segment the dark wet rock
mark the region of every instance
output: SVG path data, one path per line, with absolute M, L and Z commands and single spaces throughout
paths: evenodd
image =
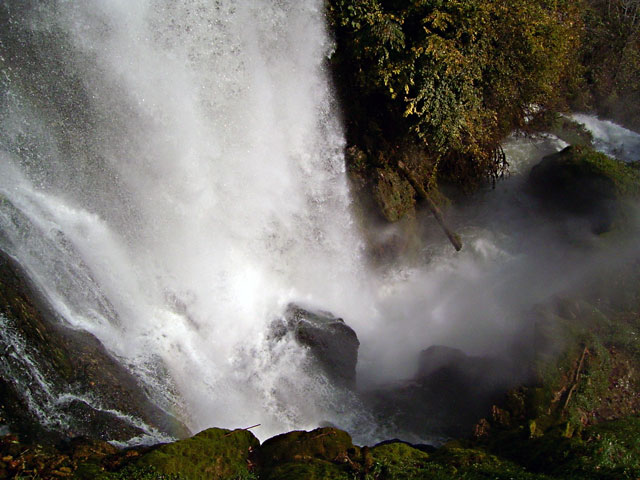
M 97 408 L 86 401 L 77 399 L 73 399 L 58 405 L 58 411 L 72 420 L 68 434 L 75 436 L 77 431 L 81 431 L 83 435 L 92 434 L 94 437 L 104 441 L 115 439 L 127 439 L 137 437 L 145 434 L 145 431 L 138 426 L 123 419 L 115 417 L 113 413 Z M 86 425 L 90 425 L 90 430 L 71 426 L 77 422 Z
M 125 441 L 144 432 L 140 425 L 145 424 L 169 435 L 184 437 L 190 433 L 179 421 L 156 406 L 149 400 L 138 381 L 113 358 L 93 335 L 67 327 L 29 278 L 23 268 L 10 256 L 0 251 L 0 314 L 3 324 L 1 347 L 4 351 L 0 368 L 0 415 L 13 433 L 18 433 L 27 439 L 34 438 L 52 441 L 71 436 L 80 436 Z
M 515 385 L 521 379 L 516 368 L 506 361 L 496 358 L 468 356 L 460 350 L 444 346 L 432 346 L 421 352 L 417 374 L 411 380 L 372 392 L 369 397 L 378 416 L 390 419 L 394 424 L 408 432 L 429 432 L 432 436 L 454 437 L 467 435 L 478 421 L 503 394 L 509 388 Z
M 318 364 L 332 380 L 340 384 L 351 386 L 355 384 L 357 358 L 358 354 L 359 341 L 354 330 L 341 319 L 328 312 L 307 309 L 295 304 L 290 304 L 287 308 L 282 321 L 275 324 L 273 329 L 275 337 L 282 337 L 289 331 L 293 332 L 296 340 L 309 349 Z
M 562 217 L 575 217 L 587 222 L 592 232 L 598 234 L 610 231 L 620 211 L 622 198 L 629 195 L 637 195 L 639 185 L 637 171 L 622 162 L 613 159 L 586 146 L 570 146 L 559 152 L 546 157 L 532 169 L 529 178 L 529 184 L 532 191 L 546 209 Z
M 438 345 L 434 345 L 421 352 L 419 359 L 417 378 L 425 378 L 437 370 L 444 368 L 449 368 L 453 366 L 461 366 L 469 361 L 469 357 L 465 353 L 458 349 L 450 347 Z

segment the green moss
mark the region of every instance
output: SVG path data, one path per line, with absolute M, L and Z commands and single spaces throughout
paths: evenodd
M 74 473 L 73 478 L 77 480 L 184 480 L 190 478 L 176 474 L 167 474 L 158 472 L 153 466 L 136 466 L 130 465 L 115 473 L 106 472 L 100 466 L 93 464 L 81 464 Z
M 587 465 L 595 469 L 625 470 L 629 474 L 640 475 L 640 416 L 631 416 L 626 418 L 610 422 L 601 423 L 590 428 L 584 435 L 586 458 Z
M 370 480 L 449 479 L 503 479 L 522 480 L 547 479 L 546 475 L 528 472 L 522 467 L 511 461 L 504 459 L 480 449 L 465 448 L 461 442 L 451 442 L 432 454 L 428 454 L 405 444 L 395 443 L 374 448 L 371 452 L 374 462 L 364 479 Z
M 609 157 L 586 146 L 577 146 L 566 147 L 562 151 L 546 157 L 532 169 L 529 178 L 531 190 L 554 217 L 563 216 L 577 217 L 589 223 L 593 233 L 600 234 L 617 230 L 637 229 L 636 200 L 640 193 L 640 170 L 629 164 Z
M 314 459 L 307 462 L 290 462 L 275 466 L 265 471 L 260 477 L 261 480 L 353 480 L 352 472 L 343 466 L 336 465 L 324 460 Z
M 575 146 L 572 150 L 572 162 L 588 171 L 603 175 L 614 181 L 618 195 L 630 195 L 637 196 L 640 192 L 640 172 L 626 163 L 610 157 L 585 146 Z
M 640 176 L 638 170 L 621 161 L 617 160 L 586 146 L 580 145 L 568 147 L 559 153 L 547 158 L 553 158 L 555 162 L 561 164 L 564 170 L 563 173 L 566 177 L 570 175 L 576 178 L 581 178 L 593 176 L 609 179 L 613 182 L 617 194 L 622 195 L 638 195 L 640 192 Z
M 372 471 L 378 473 L 382 478 L 405 479 L 415 478 L 424 472 L 425 467 L 430 459 L 428 454 L 403 443 L 398 442 L 382 445 L 371 449 L 371 455 L 373 462 Z
M 360 458 L 360 449 L 354 446 L 348 433 L 334 428 L 320 428 L 309 432 L 303 431 L 294 431 L 274 437 L 264 442 L 259 451 L 259 462 L 261 469 L 261 477 L 268 478 L 324 478 L 320 475 L 328 475 L 326 478 L 341 478 L 356 467 L 355 461 Z
M 186 479 L 228 479 L 247 478 L 249 474 L 247 463 L 249 452 L 259 446 L 258 440 L 248 431 L 244 430 L 231 431 L 217 428 L 212 428 L 204 431 L 188 439 L 164 445 L 143 456 L 135 465 L 139 467 L 150 466 L 155 468 L 158 473 L 165 474 L 177 474 Z
M 586 428 L 580 434 L 568 439 L 561 429 L 556 429 L 536 439 L 529 439 L 513 437 L 501 444 L 500 453 L 532 471 L 564 479 L 636 479 L 640 473 L 640 419 L 636 417 L 629 417 L 612 422 L 604 423 Z
M 346 432 L 333 428 L 319 428 L 309 432 L 303 431 L 295 431 L 276 436 L 264 442 L 260 449 L 260 460 L 262 465 L 267 466 L 279 463 L 307 461 L 318 459 L 333 462 L 343 462 L 347 458 L 359 455 L 359 449 L 353 445 L 350 435 Z
M 373 189 L 374 197 L 384 217 L 389 221 L 394 222 L 405 216 L 406 214 L 414 212 L 415 206 L 415 192 L 409 181 L 399 175 L 397 172 L 390 168 L 380 169 L 376 170 Z

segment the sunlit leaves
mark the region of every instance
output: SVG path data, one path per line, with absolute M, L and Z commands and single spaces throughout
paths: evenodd
M 575 30 L 577 2 L 542 0 L 523 0 L 516 2 L 508 0 L 329 0 L 329 13 L 338 36 L 339 59 L 345 70 L 353 72 L 354 87 L 365 103 L 371 94 L 386 111 L 378 115 L 390 123 L 407 125 L 407 135 L 416 135 L 435 155 L 447 155 L 454 151 L 459 153 L 456 158 L 486 157 L 506 130 L 523 122 L 526 110 L 531 103 L 543 105 L 554 96 L 574 53 L 577 36 Z M 387 98 L 386 103 L 380 103 L 379 98 Z

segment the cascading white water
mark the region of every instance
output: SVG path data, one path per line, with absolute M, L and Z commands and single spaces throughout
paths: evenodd
M 563 146 L 556 140 L 529 143 L 510 141 L 506 147 L 515 176 L 479 202 L 478 209 L 449 219 L 464 233 L 465 249 L 455 256 L 444 240 L 423 247 L 418 264 L 370 271 L 352 214 L 342 155 L 344 141 L 324 63 L 331 48 L 320 0 L 277 1 L 125 0 L 52 1 L 26 6 L 20 0 L 8 0 L 0 8 L 7 27 L 0 38 L 1 93 L 0 126 L 0 248 L 17 257 L 69 325 L 92 332 L 152 389 L 158 404 L 177 413 L 195 431 L 211 426 L 240 427 L 261 423 L 255 434 L 264 439 L 278 432 L 331 422 L 348 429 L 363 443 L 403 435 L 391 425 L 380 426 L 355 396 L 332 385 L 322 374 L 308 371 L 306 352 L 293 341 L 269 341 L 268 328 L 290 301 L 309 303 L 344 317 L 360 336 L 359 383 L 373 386 L 412 377 L 419 351 L 433 344 L 453 345 L 473 354 L 494 354 L 521 334 L 521 313 L 560 290 L 587 270 L 574 268 L 565 249 L 552 250 L 558 240 L 539 224 L 520 189 L 530 162 Z M 416 425 L 411 439 L 428 442 L 429 432 Z
M 2 219 L 3 247 L 21 259 L 69 323 L 94 334 L 159 393 L 165 408 L 176 408 L 194 431 L 211 425 L 235 427 L 261 422 L 259 436 L 265 437 L 287 429 L 313 427 L 322 421 L 345 420 L 346 406 L 320 374 L 313 379 L 301 369 L 306 353 L 290 341 L 271 346 L 265 339 L 269 325 L 291 300 L 303 300 L 340 313 L 355 299 L 344 293 L 361 291 L 361 247 L 351 216 L 342 152 L 344 142 L 323 64 L 330 50 L 321 1 L 249 2 L 163 1 L 51 2 L 29 9 L 13 5 L 13 22 L 21 22 L 22 35 L 49 42 L 57 67 L 50 79 L 35 65 L 7 70 L 4 81 L 0 194 L 7 200 Z M 51 98 L 33 98 L 31 81 L 42 82 Z
M 609 120 L 603 120 L 587 114 L 573 114 L 572 118 L 583 125 L 593 136 L 595 146 L 599 151 L 624 161 L 640 161 L 640 134 L 627 129 Z

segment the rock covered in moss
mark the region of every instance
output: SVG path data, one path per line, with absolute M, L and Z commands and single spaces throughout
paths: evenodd
M 373 190 L 374 198 L 384 218 L 391 222 L 396 222 L 408 214 L 415 214 L 415 192 L 409 181 L 401 176 L 397 171 L 387 167 L 386 169 L 378 168 L 375 173 Z
M 136 467 L 152 467 L 158 474 L 177 475 L 186 480 L 222 480 L 244 478 L 249 475 L 249 454 L 259 446 L 259 442 L 249 430 L 228 430 L 216 428 L 211 428 L 201 432 L 191 438 L 160 446 L 142 456 L 136 463 Z
M 379 445 L 370 450 L 371 461 L 368 470 L 373 471 L 378 471 L 383 478 L 406 479 L 419 477 L 421 471 L 426 467 L 429 460 L 429 454 L 415 448 L 403 442 L 393 442 Z
M 587 222 L 593 232 L 599 234 L 609 231 L 620 212 L 624 198 L 630 196 L 637 196 L 640 191 L 640 176 L 637 170 L 623 162 L 613 159 L 586 146 L 570 146 L 559 152 L 546 157 L 537 165 L 533 167 L 529 177 L 529 184 L 534 195 L 540 199 L 544 207 L 553 212 L 582 219 Z
M 261 478 L 270 479 L 298 479 L 302 480 L 329 479 L 351 479 L 353 471 L 358 468 L 356 462 L 359 458 L 360 454 L 359 448 L 355 447 L 349 434 L 339 429 L 328 428 L 319 428 L 309 432 L 303 431 L 296 431 L 276 436 L 264 442 L 260 448 L 258 458 L 261 471 Z

